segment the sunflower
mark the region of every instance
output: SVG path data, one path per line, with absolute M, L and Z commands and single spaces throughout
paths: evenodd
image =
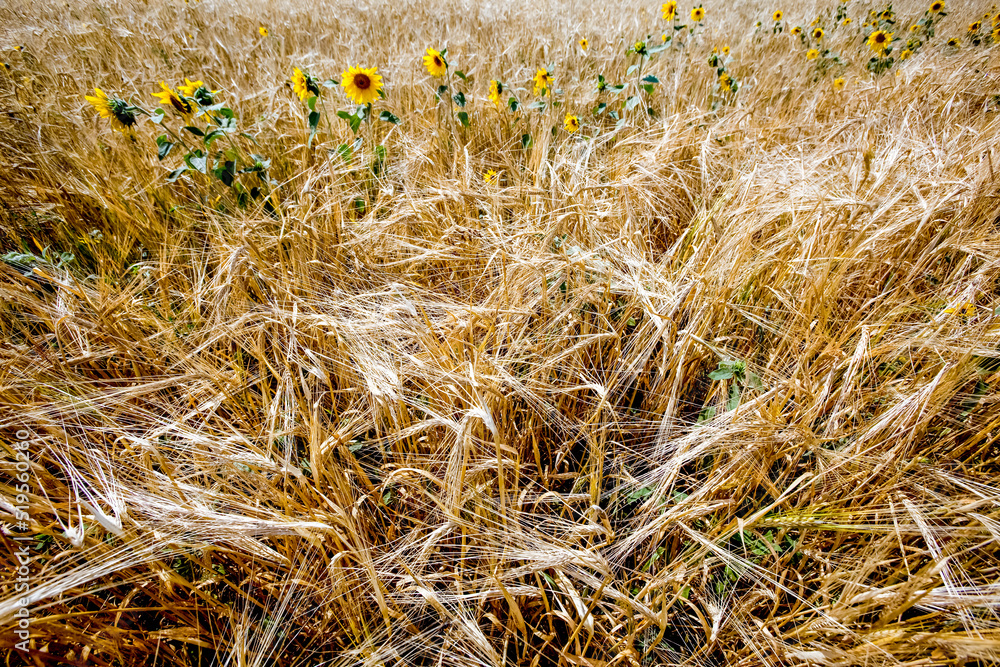
M 580 122 L 578 117 L 574 115 L 567 113 L 564 119 L 564 126 L 567 132 L 571 134 L 577 132 L 580 128 Z
M 813 48 L 808 50 L 806 55 L 807 60 L 816 60 L 820 55 L 817 49 Z
M 692 21 L 697 22 L 701 22 L 704 18 L 706 13 L 704 8 L 701 6 L 692 9 L 690 15 Z
M 968 25 L 968 33 L 978 33 L 982 26 L 982 21 L 976 21 Z
M 849 25 L 852 21 L 853 20 L 849 17 L 848 17 L 843 20 L 842 25 Z
M 490 80 L 489 97 L 490 101 L 494 103 L 497 108 L 501 107 L 501 97 L 504 91 L 504 85 L 498 80 Z
M 724 45 L 722 49 L 722 54 L 728 56 L 730 52 L 730 48 L 728 45 Z
M 892 20 L 894 16 L 893 12 L 887 9 L 882 12 L 879 16 L 880 20 L 887 21 Z
M 297 67 L 293 71 L 292 82 L 294 91 L 299 97 L 301 101 L 305 101 L 308 97 L 315 96 L 319 96 L 320 92 L 318 84 L 313 76 Z
M 842 91 L 845 86 L 845 79 L 843 77 L 834 79 L 832 86 L 834 91 L 838 92 Z
M 997 26 L 1000 22 L 1000 13 L 996 14 L 992 17 L 991 22 L 993 26 Z
M 496 171 L 492 169 L 488 169 L 483 175 L 484 182 L 488 184 L 494 182 L 497 178 L 498 175 Z
M 942 12 L 945 8 L 945 0 L 935 0 L 930 4 L 928 12 L 933 13 L 938 13 Z
M 579 43 L 580 47 L 585 51 L 589 48 L 589 41 L 585 37 L 580 39 L 578 43 Z
M 727 72 L 723 71 L 723 72 L 719 74 L 718 80 L 721 88 L 726 89 L 731 89 L 732 83 L 732 79 Z
M 188 100 L 166 85 L 166 83 L 161 81 L 162 92 L 153 93 L 152 96 L 160 99 L 161 105 L 171 107 L 181 116 L 186 119 L 190 119 L 191 115 L 193 114 L 194 108 Z
M 812 36 L 814 40 L 818 41 L 822 40 L 825 33 L 821 27 L 815 27 L 812 32 Z
M 204 106 L 211 105 L 214 101 L 213 96 L 220 91 L 210 91 L 201 80 L 192 82 L 192 81 L 185 77 L 185 84 L 178 86 L 178 90 L 182 92 L 187 97 L 195 99 L 198 103 Z
M 960 44 L 959 40 L 956 38 L 950 38 L 947 42 L 947 46 L 950 47 L 954 48 L 958 48 Z
M 348 97 L 358 104 L 371 104 L 378 99 L 383 88 L 382 76 L 377 73 L 377 67 L 366 68 L 352 67 L 343 73 L 341 83 Z
M 539 68 L 533 78 L 535 96 L 547 94 L 550 92 L 553 82 L 553 78 L 546 68 Z
M 948 307 L 943 312 L 947 314 L 957 314 L 964 317 L 973 317 L 976 313 L 976 309 L 974 304 L 970 302 L 966 302 L 959 305 Z
M 432 48 L 428 48 L 423 58 L 423 62 L 429 74 L 434 77 L 441 77 L 446 74 L 448 65 L 446 61 L 440 52 Z
M 260 26 L 258 29 L 260 36 L 265 37 L 269 36 L 269 32 L 268 28 L 264 26 Z
M 113 128 L 123 133 L 131 135 L 137 120 L 131 107 L 126 101 L 113 97 L 109 97 L 100 88 L 95 88 L 95 96 L 84 96 L 92 105 L 101 117 L 109 119 Z
M 867 42 L 871 50 L 881 55 L 884 55 L 893 37 L 893 33 L 887 33 L 882 30 L 875 30 L 870 36 Z
M 802 34 L 802 28 L 799 26 L 795 26 L 790 31 L 793 36 L 797 36 Z
M 677 5 L 676 0 L 670 0 L 662 4 L 661 8 L 662 14 L 662 18 L 667 21 L 673 21 L 676 15 Z
M 772 18 L 774 22 L 779 22 L 783 19 L 783 14 L 782 10 L 777 10 L 773 13 Z
M 911 49 L 904 49 L 900 54 L 900 60 L 906 60 L 910 57 L 911 57 L 913 53 Z
M 638 41 L 633 45 L 633 50 L 636 54 L 645 56 L 647 53 L 646 43 L 643 41 Z
M 1000 43 L 1000 26 L 996 26 L 993 30 L 991 34 L 991 38 L 994 43 Z

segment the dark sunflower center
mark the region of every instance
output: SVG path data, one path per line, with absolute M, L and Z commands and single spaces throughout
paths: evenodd
M 358 89 L 363 90 L 370 88 L 371 84 L 371 79 L 367 75 L 362 73 L 357 73 L 354 78 L 354 84 Z
M 440 67 L 443 66 L 443 62 L 439 56 L 434 56 L 433 60 L 436 67 Z
M 876 34 L 875 42 L 878 44 L 883 44 L 886 40 L 886 38 L 884 34 L 878 34 L 877 36 Z
M 192 108 L 190 104 L 185 100 L 176 95 L 172 95 L 170 100 L 173 107 L 178 111 L 182 113 L 190 113 Z

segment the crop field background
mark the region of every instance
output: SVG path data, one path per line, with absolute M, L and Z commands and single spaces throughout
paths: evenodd
M 661 3 L 583 0 L 310 2 L 6 0 L 0 4 L 0 562 L 0 644 L 5 664 L 470 667 L 651 667 L 655 665 L 987 665 L 1000 659 L 1000 150 L 1000 35 L 989 3 L 681 2 L 672 18 Z

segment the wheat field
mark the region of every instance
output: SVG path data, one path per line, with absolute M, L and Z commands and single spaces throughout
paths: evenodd
M 0 6 L 0 437 L 1 644 L 6 664 L 438 667 L 651 667 L 657 665 L 987 665 L 1000 659 L 1000 151 L 1000 36 L 988 3 L 730 2 L 680 3 L 670 19 L 660 2 L 489 0 L 228 3 L 221 0 L 5 0 Z

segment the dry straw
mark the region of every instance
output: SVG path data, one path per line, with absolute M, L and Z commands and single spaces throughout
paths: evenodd
M 11 653 L 26 664 L 301 665 L 538 666 L 984 664 L 1000 658 L 998 607 L 1000 308 L 996 57 L 986 18 L 976 45 L 965 29 L 989 8 L 970 2 L 909 33 L 928 7 L 905 1 L 884 19 L 882 6 L 821 4 L 705 3 L 701 25 L 687 26 L 694 4 L 680 3 L 667 22 L 657 3 L 503 2 L 227 3 L 210 0 L 111 4 L 14 1 L 1 6 L 0 190 L 4 262 L 0 267 L 0 430 L 6 461 L 0 483 L 4 571 L 16 572 L 14 433 L 30 432 L 30 652 Z M 134 129 L 120 133 L 83 98 L 95 89 L 151 114 L 160 83 L 207 82 L 198 110 L 222 103 L 239 125 L 212 145 L 250 171 L 202 175 L 196 167 L 166 180 L 201 139 L 168 110 L 159 127 L 140 111 Z M 362 115 L 333 79 L 352 67 L 378 68 L 385 90 Z M 0 622 L 13 629 L 20 593 L 0 581 Z M 191 119 L 202 128 L 231 127 L 221 108 Z M 431 77 L 421 58 L 447 50 L 445 75 Z M 867 37 L 876 27 L 900 40 L 874 54 Z M 545 95 L 532 95 L 539 68 L 553 77 Z

